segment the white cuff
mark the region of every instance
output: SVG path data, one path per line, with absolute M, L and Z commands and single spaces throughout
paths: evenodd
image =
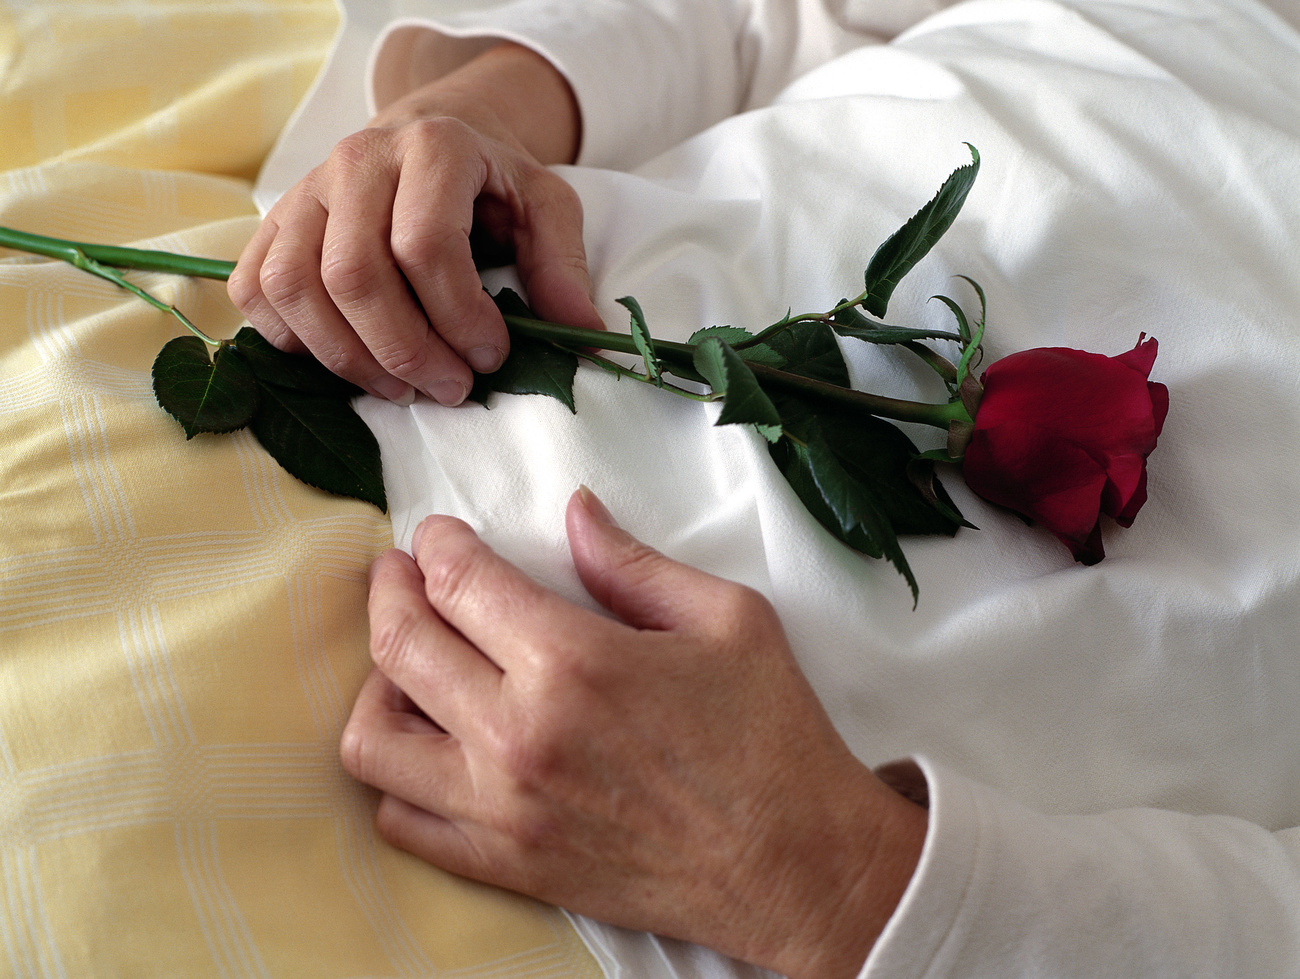
M 1295 841 L 1243 819 L 1212 815 L 1198 816 L 1150 808 L 1123 809 L 1089 815 L 1047 815 L 1030 809 L 1005 794 L 920 758 L 930 793 L 930 822 L 921 860 L 898 907 L 862 968 L 858 979 L 1049 976 L 1059 979 L 1113 976 L 1291 975 L 1300 959 L 1300 880 Z
M 582 119 L 582 141 L 577 160 L 578 165 L 628 170 L 737 110 L 739 97 L 735 65 L 726 57 L 690 57 L 680 49 L 684 29 L 669 11 L 605 0 L 585 0 L 581 5 L 561 0 L 523 0 L 493 8 L 442 18 L 406 18 L 389 24 L 372 49 L 368 73 L 368 95 L 372 111 L 417 86 L 450 72 L 495 43 L 506 39 L 532 49 L 555 65 L 573 89 Z M 721 40 L 719 51 L 730 54 L 730 28 L 708 4 L 692 14 L 702 24 L 689 25 Z

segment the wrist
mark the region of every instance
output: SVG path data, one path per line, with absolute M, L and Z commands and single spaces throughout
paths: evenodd
M 792 979 L 854 979 L 897 907 L 918 865 L 928 826 L 928 810 L 891 789 L 862 765 L 853 777 L 836 783 L 837 798 L 825 805 L 820 826 L 805 839 L 797 870 L 787 875 L 789 898 L 777 910 L 781 924 L 766 933 L 779 938 L 750 959 Z
M 528 48 L 509 42 L 501 42 L 449 73 L 415 87 L 384 105 L 370 122 L 372 127 L 393 127 L 438 116 L 454 116 L 486 134 L 515 143 L 543 164 L 574 162 L 581 140 L 581 118 L 576 97 L 564 76 L 545 58 Z

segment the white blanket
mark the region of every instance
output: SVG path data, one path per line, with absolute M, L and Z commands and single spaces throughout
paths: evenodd
M 916 878 L 864 970 L 864 976 L 1255 976 L 1300 974 L 1300 829 L 1300 732 L 1300 35 L 1255 0 L 972 0 L 927 19 L 890 44 L 861 47 L 798 79 L 769 106 L 726 120 L 629 174 L 581 167 L 562 170 L 581 195 L 598 305 L 612 328 L 627 323 L 616 296 L 636 295 L 656 336 L 678 340 L 711 323 L 762 327 L 787 310 L 823 310 L 858 286 L 869 255 L 978 146 L 984 168 L 957 224 L 894 294 L 890 322 L 948 329 L 948 312 L 930 294 L 969 298 L 956 273 L 979 280 L 989 297 L 988 359 L 1033 346 L 1063 345 L 1118 355 L 1146 331 L 1161 343 L 1152 378 L 1170 387 L 1171 411 L 1150 465 L 1150 499 L 1130 530 L 1105 529 L 1106 561 L 1083 568 L 1051 536 L 975 499 L 951 470 L 943 480 L 976 531 L 903 543 L 922 590 L 917 609 L 893 568 L 844 549 L 805 513 L 752 432 L 712 426 L 716 410 L 580 368 L 574 416 L 549 398 L 497 396 L 490 409 L 364 402 L 362 411 L 381 439 L 396 539 L 405 544 L 425 513 L 452 513 L 469 521 L 501 552 L 568 597 L 585 600 L 566 555 L 563 503 L 581 481 L 594 488 L 625 528 L 672 556 L 761 589 L 776 603 L 803 667 L 851 749 L 870 765 L 909 753 L 922 758 L 932 790 L 931 830 Z M 716 956 L 579 922 L 611 976 L 740 974 Z M 939 399 L 941 392 L 897 353 L 843 341 L 856 384 L 883 394 Z M 365 120 L 316 108 L 290 133 L 290 157 L 301 162 Z M 262 200 L 271 200 L 295 165 L 271 161 Z M 362 79 L 355 57 L 329 77 Z

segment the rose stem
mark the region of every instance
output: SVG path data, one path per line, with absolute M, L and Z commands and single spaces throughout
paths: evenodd
M 236 263 L 164 252 L 75 242 L 0 227 L 0 246 L 56 258 L 84 267 L 74 257 L 76 253 L 103 265 L 223 280 L 227 280 Z M 952 421 L 971 421 L 960 401 L 943 404 L 914 402 L 869 394 L 747 361 L 755 375 L 773 387 L 895 420 L 926 424 L 946 430 Z M 552 341 L 562 345 L 605 349 L 638 355 L 632 336 L 564 325 L 505 314 L 506 324 L 522 335 Z M 655 352 L 671 365 L 681 368 L 686 376 L 699 379 L 692 366 L 695 345 L 657 339 L 653 341 Z

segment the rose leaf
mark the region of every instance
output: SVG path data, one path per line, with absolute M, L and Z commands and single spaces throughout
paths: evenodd
M 343 398 L 349 398 L 363 393 L 362 389 L 333 373 L 312 357 L 287 353 L 275 347 L 256 330 L 246 326 L 239 330 L 234 339 L 235 347 L 240 356 L 248 362 L 259 381 L 307 394 Z
M 251 424 L 252 431 L 260 442 L 285 470 L 303 482 L 328 492 L 370 502 L 386 513 L 387 509 L 378 442 L 348 401 L 339 398 L 295 391 L 272 384 L 262 385 L 261 405 Z
M 831 329 L 822 322 L 801 322 L 793 325 L 770 337 L 768 343 L 775 351 L 786 359 L 787 363 L 783 369 L 792 373 L 844 387 L 850 387 L 848 370 L 842 353 Z
M 868 490 L 897 534 L 954 535 L 959 527 L 967 524 L 939 480 L 919 470 L 914 461 L 919 453 L 911 439 L 894 424 L 869 414 L 842 410 L 823 411 L 803 399 L 777 392 L 772 395 L 788 432 L 804 442 L 818 435 L 848 474 Z
M 224 433 L 242 428 L 250 422 L 259 405 L 257 384 L 252 369 L 236 352 L 227 340 L 219 346 L 214 359 L 210 360 L 206 344 L 195 335 L 176 337 L 163 346 L 152 366 L 153 389 L 158 403 L 182 425 L 188 439 L 201 432 Z
M 907 581 L 914 599 L 914 606 L 919 597 L 918 585 L 899 544 L 894 528 L 883 509 L 867 488 L 842 466 L 819 432 L 814 431 L 806 447 L 807 464 L 812 477 L 826 504 L 844 531 L 848 532 L 860 527 L 868 537 L 878 542 L 883 554 Z
M 628 309 L 631 315 L 631 335 L 637 351 L 642 357 L 646 370 L 646 376 L 662 386 L 660 362 L 654 350 L 653 340 L 645 320 L 644 314 L 637 300 L 630 295 L 615 300 Z
M 878 248 L 870 261 L 865 273 L 866 296 L 861 305 L 876 317 L 884 317 L 891 294 L 898 283 L 927 253 L 952 224 L 961 208 L 977 176 L 980 160 L 976 149 L 968 143 L 973 162 L 957 169 L 947 178 L 933 199 L 922 208 Z
M 772 448 L 772 455 L 783 474 L 811 515 L 834 536 L 849 546 L 871 557 L 885 557 L 894 565 L 909 583 L 915 602 L 918 597 L 918 586 L 899 544 L 896 533 L 888 517 L 870 491 L 844 468 L 814 427 L 807 440 L 798 442 L 786 438 Z
M 714 392 L 724 398 L 723 408 L 716 425 L 752 423 L 769 443 L 781 437 L 782 427 L 781 417 L 772 401 L 759 385 L 752 371 L 729 345 L 714 336 L 697 345 L 693 358 L 694 367 L 708 381 Z
M 745 361 L 781 369 L 787 367 L 787 359 L 766 343 L 746 343 L 753 340 L 754 335 L 748 331 L 741 328 L 730 326 L 711 326 L 697 331 L 688 338 L 688 343 L 697 345 L 710 337 L 715 337 L 725 342 L 738 352 Z
M 938 339 L 964 342 L 966 336 L 948 331 L 896 327 L 874 322 L 861 314 L 857 309 L 851 307 L 838 311 L 832 318 L 832 328 L 838 336 L 850 337 L 877 344 L 897 344 L 926 339 Z
M 477 374 L 468 399 L 485 405 L 491 392 L 510 394 L 538 394 L 552 397 L 564 404 L 570 411 L 576 413 L 573 395 L 573 384 L 577 368 L 577 355 L 546 341 L 512 333 L 510 353 L 504 363 L 492 374 Z M 501 313 L 536 320 L 536 314 L 518 294 L 508 287 L 491 296 Z
M 510 355 L 498 370 L 490 374 L 478 374 L 469 396 L 470 400 L 485 404 L 489 393 L 494 392 L 509 394 L 538 394 L 552 397 L 564 404 L 571 412 L 576 413 L 573 395 L 573 385 L 577 367 L 577 356 L 546 341 L 512 334 Z

